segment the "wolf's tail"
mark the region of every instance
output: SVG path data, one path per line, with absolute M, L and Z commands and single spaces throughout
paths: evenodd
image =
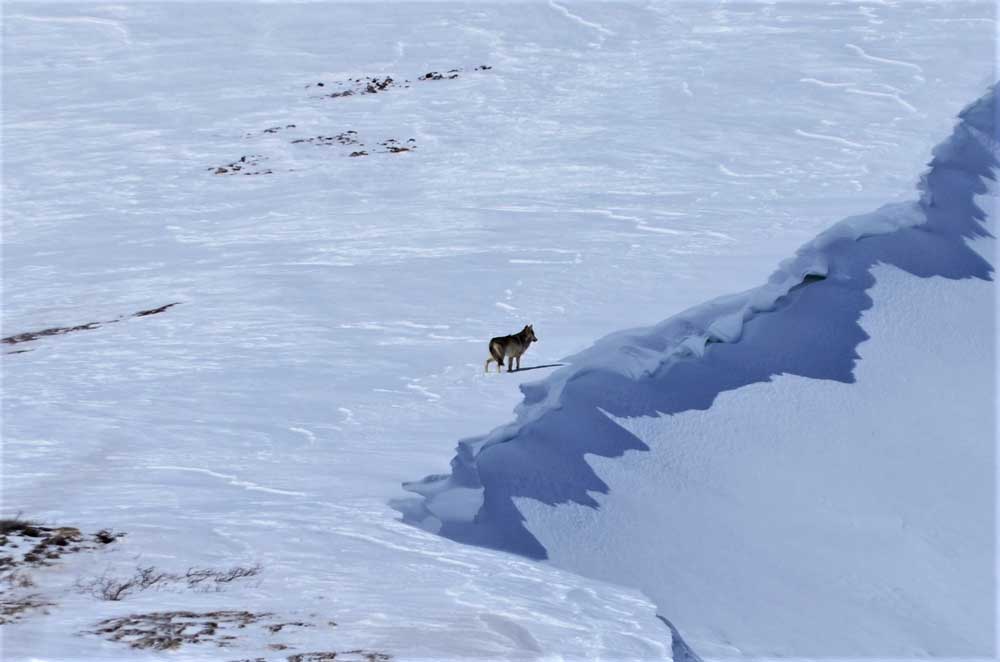
M 503 366 L 504 353 L 501 344 L 495 340 L 491 340 L 489 347 L 489 351 L 494 360 L 499 364 Z

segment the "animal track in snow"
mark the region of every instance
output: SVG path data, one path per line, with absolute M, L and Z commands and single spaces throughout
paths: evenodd
M 875 56 L 868 53 L 863 49 L 857 45 L 848 43 L 844 46 L 853 51 L 866 60 L 886 64 L 909 68 L 917 72 L 914 77 L 923 83 L 923 68 L 917 64 L 905 61 Z
M 823 134 L 818 134 L 804 131 L 796 128 L 795 133 L 800 136 L 832 142 L 838 143 L 847 147 L 858 148 L 864 149 L 867 146 L 840 137 Z
M 167 465 L 154 465 L 147 467 L 147 469 L 181 471 L 186 472 L 199 473 L 224 480 L 234 487 L 240 487 L 252 491 L 259 491 L 290 496 L 307 496 L 306 493 L 301 492 L 268 487 L 249 481 L 239 479 L 237 476 L 215 472 L 211 470 L 195 467 L 190 467 Z

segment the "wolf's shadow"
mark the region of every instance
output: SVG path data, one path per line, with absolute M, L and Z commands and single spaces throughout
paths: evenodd
M 560 367 L 565 366 L 565 363 L 552 363 L 554 364 L 549 364 L 533 366 L 521 368 L 511 371 L 512 372 L 522 372 L 541 369 L 547 368 Z

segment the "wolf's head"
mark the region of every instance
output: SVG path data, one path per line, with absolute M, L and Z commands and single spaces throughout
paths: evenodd
M 522 334 L 524 334 L 529 342 L 537 342 L 538 340 L 533 330 L 533 325 L 526 325 L 522 331 Z

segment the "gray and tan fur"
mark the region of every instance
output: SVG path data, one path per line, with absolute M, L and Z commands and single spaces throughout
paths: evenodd
M 488 372 L 490 363 L 495 361 L 498 365 L 498 372 L 502 372 L 505 357 L 508 362 L 508 372 L 513 371 L 516 360 L 516 369 L 520 371 L 520 359 L 532 342 L 537 342 L 538 340 L 534 333 L 532 325 L 527 325 L 518 333 L 500 337 L 495 337 L 490 340 L 489 347 L 490 356 L 485 363 L 485 371 Z

